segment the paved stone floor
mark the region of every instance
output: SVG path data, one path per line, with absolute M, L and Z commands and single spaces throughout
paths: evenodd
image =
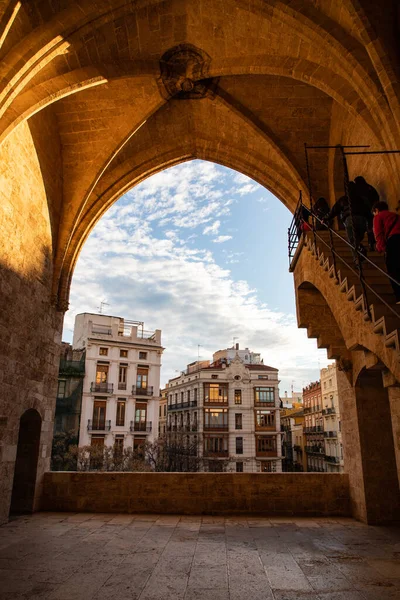
M 400 529 L 368 527 L 350 519 L 327 519 L 180 517 L 176 516 L 51 513 L 38 513 L 32 516 L 16 518 L 0 528 L 0 599 L 97 600 L 180 600 L 373 600 L 400 599 Z

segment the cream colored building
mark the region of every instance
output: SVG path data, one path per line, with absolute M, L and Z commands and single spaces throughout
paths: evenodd
M 166 384 L 166 387 L 160 391 L 159 409 L 158 438 L 165 438 L 167 431 L 167 402 L 168 384 Z
M 337 377 L 337 369 L 336 362 L 321 370 L 322 413 L 323 417 L 325 452 L 325 470 L 328 472 L 343 472 L 343 453 L 341 427 L 341 423 L 338 394 Z
M 168 420 L 167 427 L 168 435 L 186 435 L 188 443 L 197 442 L 204 470 L 225 470 L 241 472 L 282 472 L 281 452 L 280 405 L 278 386 L 278 370 L 263 364 L 247 364 L 237 355 L 233 358 L 222 357 L 210 364 L 205 362 L 193 363 L 178 377 L 171 379 L 168 383 L 167 393 L 168 397 Z
M 161 356 L 163 351 L 161 344 L 161 331 L 145 332 L 143 322 L 129 321 L 119 317 L 96 314 L 84 313 L 76 316 L 73 341 L 73 349 L 86 349 L 85 377 L 83 384 L 82 406 L 79 445 L 97 445 L 114 446 L 121 450 L 126 447 L 137 448 L 146 440 L 153 441 L 158 437 Z

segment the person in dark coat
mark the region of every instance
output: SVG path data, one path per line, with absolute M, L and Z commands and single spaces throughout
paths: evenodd
M 349 243 L 353 246 L 353 255 L 355 264 L 358 265 L 358 249 L 362 254 L 366 254 L 366 250 L 362 244 L 366 232 L 368 227 L 367 210 L 365 203 L 362 197 L 358 195 L 355 182 L 350 182 L 348 187 L 349 199 L 343 195 L 334 205 L 328 214 L 325 219 L 328 223 L 332 221 L 334 217 L 340 218 L 345 227 Z
M 383 201 L 379 201 L 373 205 L 373 228 L 378 252 L 385 252 L 385 260 L 388 274 L 400 283 L 400 215 L 392 211 L 389 211 L 387 203 Z M 395 295 L 397 304 L 400 304 L 400 285 L 391 280 L 391 284 Z
M 323 221 L 329 212 L 329 206 L 327 201 L 324 197 L 320 197 L 314 204 L 313 209 L 313 213 L 318 220 L 316 222 L 316 229 L 325 229 L 325 226 L 319 221 Z
M 372 252 L 375 248 L 375 239 L 373 231 L 373 221 L 372 208 L 379 200 L 379 194 L 375 188 L 366 181 L 364 177 L 360 176 L 357 176 L 354 181 L 356 185 L 358 195 L 363 198 L 368 210 L 368 214 L 367 218 L 368 222 L 368 229 L 367 231 L 369 247 Z

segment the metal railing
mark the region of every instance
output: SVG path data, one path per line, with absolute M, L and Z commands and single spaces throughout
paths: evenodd
M 153 386 L 142 387 L 138 386 L 132 386 L 132 395 L 145 396 L 153 396 Z
M 110 431 L 111 427 L 111 420 L 88 420 L 88 424 L 87 427 L 88 431 Z
M 325 455 L 325 461 L 330 463 L 339 464 L 340 462 L 340 461 L 339 457 L 327 455 Z
M 335 414 L 336 412 L 335 408 L 331 407 L 332 408 L 327 408 L 322 410 L 322 414 L 325 415 Z
M 322 230 L 317 231 L 315 227 L 312 227 L 310 232 L 314 238 L 316 256 L 319 257 L 319 249 L 316 242 L 317 239 L 324 247 L 328 248 L 332 255 L 334 272 L 335 277 L 337 278 L 337 260 L 344 264 L 349 271 L 353 274 L 360 284 L 365 303 L 365 308 L 368 316 L 371 320 L 371 315 L 370 304 L 368 300 L 368 292 L 370 292 L 396 317 L 400 319 L 400 313 L 383 298 L 365 279 L 363 264 L 367 263 L 377 272 L 381 274 L 389 281 L 399 285 L 400 283 L 381 268 L 356 247 L 354 246 L 337 231 L 314 214 L 313 215 L 310 209 L 303 205 L 301 195 L 289 231 L 290 232 L 294 226 L 298 233 L 298 239 L 296 244 L 292 241 L 289 232 L 289 268 L 293 271 L 292 261 L 296 252 L 299 242 L 304 240 L 306 234 L 303 233 L 302 228 L 298 229 L 296 224 L 303 209 L 309 212 L 312 216 L 314 223 L 319 223 L 325 230 L 329 232 L 329 242 L 325 240 L 321 234 Z M 334 244 L 335 239 L 345 244 L 353 252 L 351 253 L 358 256 L 357 265 L 352 265 L 335 249 Z
M 229 428 L 229 426 L 226 422 L 226 424 L 204 423 L 204 431 L 215 430 L 227 431 Z
M 136 421 L 131 421 L 130 424 L 130 430 L 131 432 L 135 432 L 150 433 L 152 430 L 152 422 Z
M 111 383 L 104 382 L 100 383 L 92 382 L 91 385 L 90 391 L 92 392 L 99 393 L 112 394 L 113 392 L 113 384 Z

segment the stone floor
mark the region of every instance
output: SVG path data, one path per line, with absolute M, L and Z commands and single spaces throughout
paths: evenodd
M 97 600 L 180 600 L 373 600 L 400 599 L 400 529 L 368 527 L 350 519 L 339 519 L 177 517 L 173 516 L 52 513 L 38 513 L 32 516 L 16 518 L 0 528 L 0 599 Z

